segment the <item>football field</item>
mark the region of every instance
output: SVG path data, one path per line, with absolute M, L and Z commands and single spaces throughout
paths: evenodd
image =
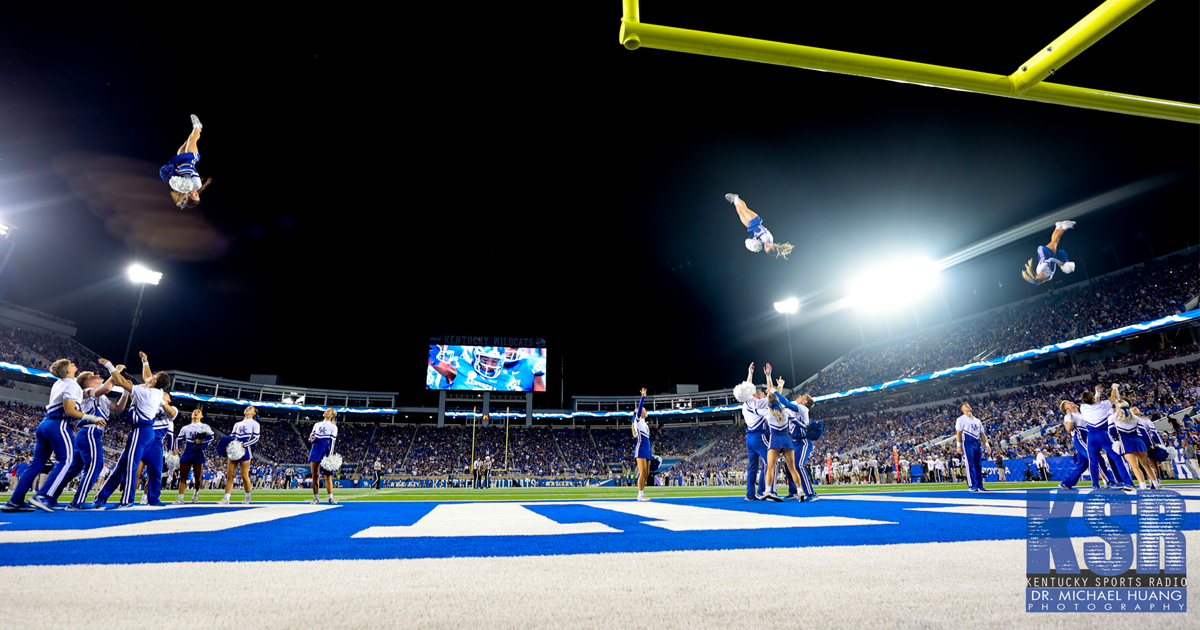
M 360 489 L 338 493 L 339 504 L 310 505 L 311 490 L 255 491 L 253 505 L 216 506 L 217 492 L 203 493 L 201 504 L 87 512 L 0 514 L 0 609 L 9 627 L 186 628 L 202 627 L 509 628 L 732 628 L 803 627 L 808 628 L 1093 627 L 1100 618 L 1083 613 L 1042 615 L 1025 612 L 1026 492 L 1035 484 L 994 484 L 987 494 L 941 485 L 823 487 L 819 502 L 744 502 L 741 488 L 650 488 L 650 502 L 635 502 L 630 488 L 553 488 L 488 490 Z M 1196 612 L 1105 616 L 1104 626 L 1196 628 Z M 1191 552 L 1200 538 L 1200 485 L 1171 485 L 1185 500 L 1184 534 Z M 1082 518 L 1071 518 L 1070 532 L 1079 555 L 1088 534 Z M 1189 573 L 1200 576 L 1200 551 L 1187 557 Z M 1131 530 L 1137 516 L 1110 517 Z M 1189 589 L 1189 611 L 1196 602 L 1195 589 Z

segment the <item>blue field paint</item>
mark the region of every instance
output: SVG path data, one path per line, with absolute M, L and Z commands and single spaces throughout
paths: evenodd
M 18 531 L 40 536 L 61 535 L 71 529 L 91 532 L 99 528 L 139 524 L 172 525 L 169 520 L 250 510 L 290 510 L 298 515 L 211 531 L 111 537 L 47 542 L 0 542 L 0 565 L 93 564 L 200 561 L 220 562 L 554 555 L 566 554 L 860 545 L 1022 539 L 1026 538 L 1026 519 L 1009 515 L 927 512 L 920 508 L 946 508 L 946 500 L 967 500 L 981 506 L 996 502 L 1024 501 L 1024 494 L 1016 493 L 919 492 L 890 495 L 905 501 L 888 502 L 885 495 L 873 494 L 869 500 L 829 498 L 815 503 L 747 503 L 739 497 L 664 499 L 647 504 L 619 501 L 490 502 L 528 511 L 531 522 L 548 520 L 551 525 L 588 524 L 617 532 L 585 534 L 371 538 L 353 537 L 370 528 L 402 528 L 416 525 L 442 505 L 447 514 L 484 503 L 395 502 L 353 502 L 311 513 L 303 511 L 316 506 L 268 504 L 244 507 L 188 506 L 153 510 L 3 514 L 0 538 Z M 614 508 L 668 510 L 673 506 L 721 510 L 703 513 L 742 519 L 755 514 L 797 517 L 836 517 L 888 523 L 689 531 L 674 531 L 647 523 L 668 522 L 615 510 Z M 1188 513 L 1184 529 L 1200 530 L 1200 514 Z M 1081 519 L 1072 519 L 1072 534 L 1087 534 Z M 1135 516 L 1113 518 L 1127 528 L 1135 528 Z M 689 526 L 705 526 L 704 520 L 692 519 Z M 482 519 L 479 527 L 494 526 Z

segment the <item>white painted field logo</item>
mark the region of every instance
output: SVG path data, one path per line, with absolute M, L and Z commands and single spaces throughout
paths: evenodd
M 1166 490 L 1140 490 L 1135 497 L 1114 489 L 1101 489 L 1082 496 L 1077 490 L 1031 491 L 1027 493 L 1027 561 L 1026 612 L 1187 612 L 1186 540 L 1182 533 L 1186 508 L 1184 500 L 1178 493 Z M 1082 541 L 1084 565 L 1081 569 L 1069 528 L 1073 516 L 1081 516 L 1088 533 L 1078 537 L 1098 537 L 1104 542 Z M 1117 521 L 1136 523 L 1132 532 Z

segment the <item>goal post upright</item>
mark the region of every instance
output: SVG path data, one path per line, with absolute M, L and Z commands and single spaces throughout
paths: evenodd
M 1024 70 L 1009 76 L 799 45 L 644 23 L 640 21 L 639 0 L 623 0 L 623 14 L 619 36 L 619 42 L 631 51 L 643 47 L 818 70 L 978 93 L 1191 123 L 1200 123 L 1200 105 L 1045 82 L 1041 80 L 1149 4 L 1153 0 L 1108 0 L 1048 46 L 1023 65 Z

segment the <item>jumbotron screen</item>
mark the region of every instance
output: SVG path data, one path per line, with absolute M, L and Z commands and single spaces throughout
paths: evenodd
M 546 348 L 430 344 L 428 361 L 426 388 L 434 390 L 511 391 L 545 391 Z

